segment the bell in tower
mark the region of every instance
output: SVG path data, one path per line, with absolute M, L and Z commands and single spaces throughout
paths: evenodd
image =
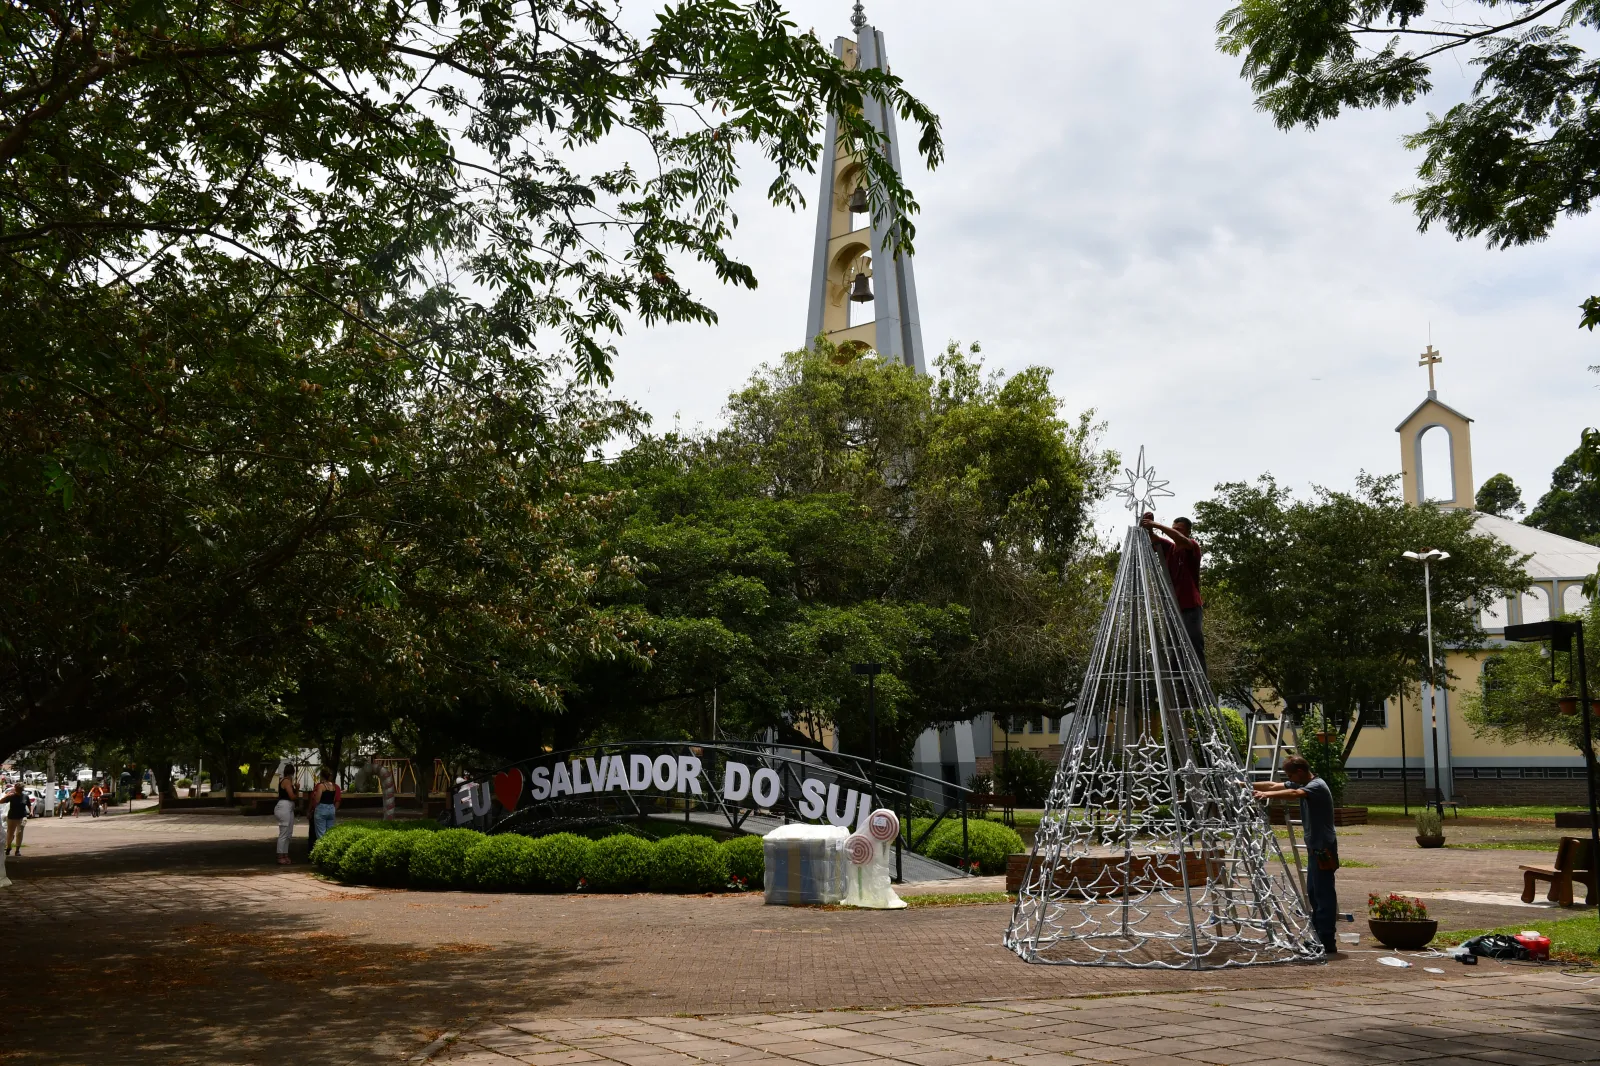
M 838 345 L 856 341 L 874 348 L 880 356 L 926 373 L 911 256 L 890 251 L 888 235 L 894 216 L 872 217 L 866 183 L 868 176 L 856 157 L 839 149 L 837 117 L 830 114 L 827 119 L 807 329 L 807 347 L 813 347 L 819 335 Z M 862 4 L 856 3 L 851 21 L 856 38 L 838 37 L 834 44 L 834 52 L 850 67 L 888 70 L 883 34 L 867 23 Z M 885 137 L 885 153 L 898 174 L 901 168 L 898 137 L 893 113 L 880 99 L 865 100 L 866 119 Z M 851 303 L 871 307 L 872 320 L 851 325 Z

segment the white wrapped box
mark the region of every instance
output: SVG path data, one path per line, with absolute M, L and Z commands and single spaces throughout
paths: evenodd
M 764 837 L 765 885 L 765 903 L 781 905 L 829 904 L 841 902 L 846 893 L 849 862 L 845 849 L 848 832 L 844 827 L 795 823 L 772 831 Z

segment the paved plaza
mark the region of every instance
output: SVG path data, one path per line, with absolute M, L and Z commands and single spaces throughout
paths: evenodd
M 945 1066 L 990 1060 L 1051 1066 L 1080 1062 L 1600 1062 L 1600 1043 L 1591 1041 L 1599 979 L 1560 968 L 1416 958 L 1406 971 L 1380 967 L 1369 943 L 1331 963 L 1196 974 L 1028 967 L 998 945 L 1009 911 L 1004 905 L 928 907 L 893 913 L 763 907 L 759 896 L 525 896 L 349 889 L 270 862 L 275 828 L 268 818 L 155 813 L 31 823 L 24 857 L 7 866 L 16 884 L 4 892 L 0 962 L 28 986 L 0 1012 L 0 1063 L 53 1064 L 111 1061 L 216 1066 L 287 1059 L 297 1064 L 406 1062 L 426 1053 L 434 1062 L 681 1066 L 761 1059 L 819 1066 L 886 1061 Z M 1516 865 L 1542 856 L 1554 830 L 1533 826 L 1453 828 L 1452 840 L 1529 839 L 1530 850 L 1417 850 L 1404 827 L 1364 827 L 1343 833 L 1345 856 L 1370 865 L 1341 873 L 1343 909 L 1359 911 L 1368 889 L 1424 893 L 1446 928 L 1528 923 L 1567 915 L 1516 904 Z M 991 879 L 907 890 L 992 889 Z

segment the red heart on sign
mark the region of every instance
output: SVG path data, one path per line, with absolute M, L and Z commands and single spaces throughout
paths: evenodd
M 493 780 L 494 795 L 504 810 L 508 813 L 516 810 L 522 794 L 524 779 L 520 770 L 513 768 L 494 775 Z

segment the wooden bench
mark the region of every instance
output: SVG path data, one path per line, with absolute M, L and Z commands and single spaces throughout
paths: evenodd
M 968 803 L 970 812 L 985 817 L 989 808 L 1000 808 L 1003 823 L 1011 828 L 1015 826 L 1014 810 L 1016 803 L 1014 795 L 974 793 L 969 798 Z
M 1439 799 L 1439 790 L 1431 787 L 1425 787 L 1423 791 L 1423 804 L 1424 808 L 1441 806 Z M 1462 801 L 1458 793 L 1456 798 L 1443 800 L 1442 807 L 1448 807 L 1459 819 L 1459 806 Z
M 1574 902 L 1574 881 L 1580 882 L 1586 886 L 1586 905 L 1594 904 L 1597 888 L 1596 875 L 1591 858 L 1591 843 L 1588 839 L 1573 837 L 1561 837 L 1554 866 L 1518 866 L 1524 877 L 1524 887 L 1521 898 L 1524 903 L 1533 903 L 1537 882 L 1549 880 L 1550 886 L 1546 898 L 1563 906 L 1572 906 Z

